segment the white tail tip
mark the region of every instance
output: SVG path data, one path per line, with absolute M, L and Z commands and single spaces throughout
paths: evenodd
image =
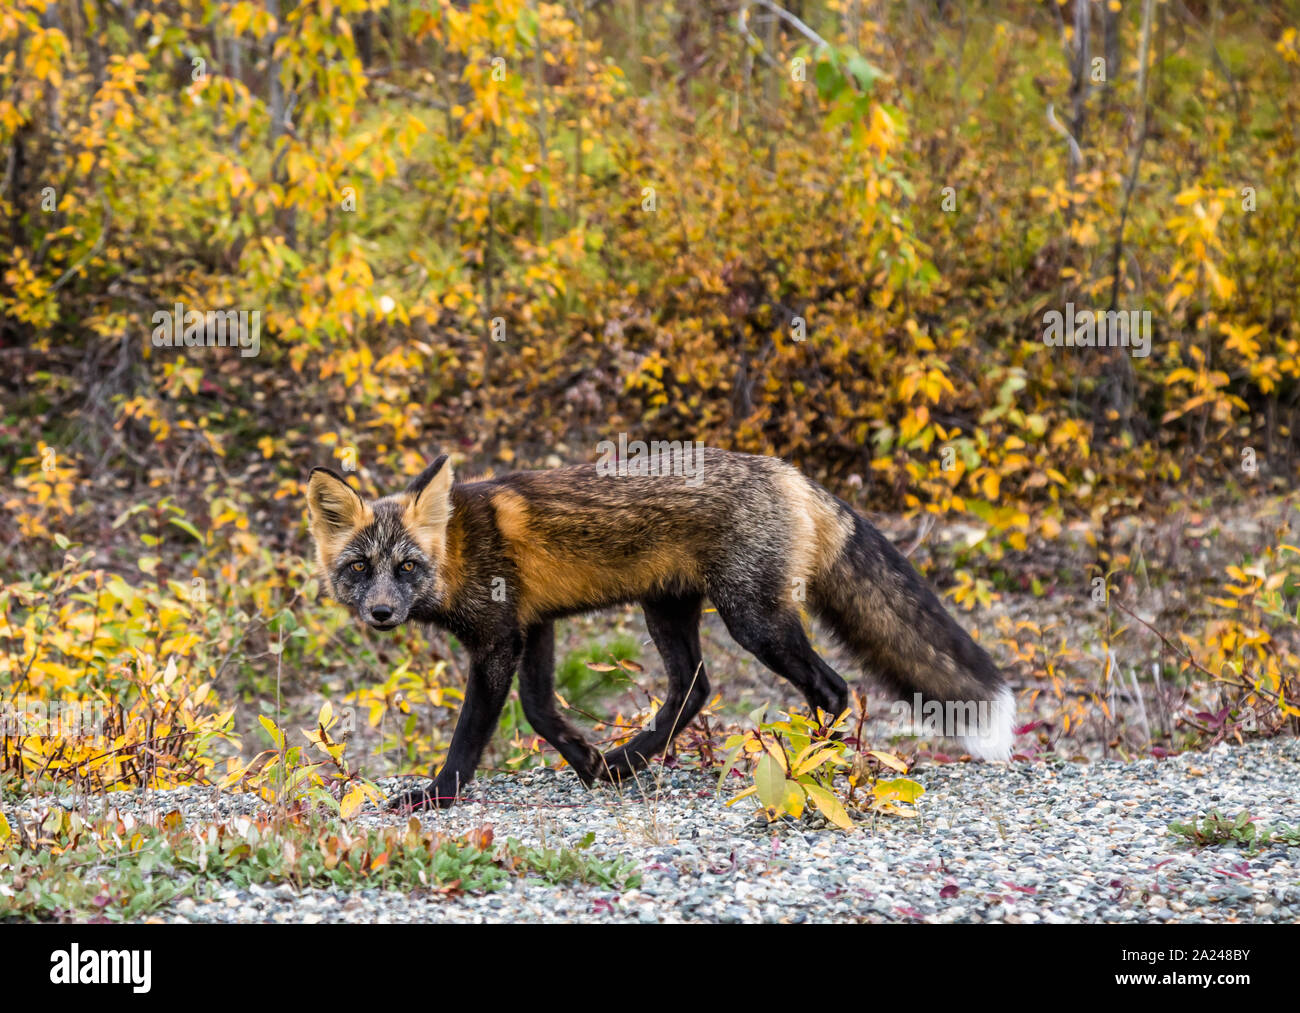
M 964 749 L 973 756 L 988 761 L 1005 761 L 1010 759 L 1014 737 L 1014 724 L 1016 709 L 1015 698 L 1009 687 L 1002 686 L 986 708 L 980 708 L 981 725 L 978 734 L 963 736 L 958 740 Z

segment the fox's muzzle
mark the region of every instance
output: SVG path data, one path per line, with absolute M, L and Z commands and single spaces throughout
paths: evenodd
M 361 617 L 373 628 L 384 630 L 391 629 L 405 621 L 407 617 L 407 606 L 403 604 L 399 590 L 391 578 L 378 578 L 371 584 L 359 610 Z

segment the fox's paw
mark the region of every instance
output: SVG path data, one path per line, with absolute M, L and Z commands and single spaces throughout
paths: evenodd
M 441 789 L 436 783 L 432 782 L 425 785 L 405 791 L 390 797 L 386 803 L 386 809 L 404 814 L 435 807 L 448 809 L 456 800 L 455 793 Z
M 584 741 L 579 740 L 575 742 L 566 742 L 562 754 L 585 787 L 590 788 L 600 777 L 600 772 L 603 766 L 603 757 L 599 751 Z
M 649 759 L 638 752 L 632 751 L 625 747 L 620 747 L 602 756 L 594 772 L 598 779 L 616 784 L 635 780 L 636 774 L 648 765 Z

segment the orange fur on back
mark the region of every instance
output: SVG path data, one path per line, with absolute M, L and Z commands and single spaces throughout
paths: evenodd
M 642 552 L 621 566 L 611 566 L 608 557 L 581 554 L 566 546 L 551 543 L 530 519 L 528 504 L 524 497 L 510 489 L 494 493 L 491 500 L 500 530 L 518 570 L 520 582 L 520 614 L 527 622 L 552 610 L 562 611 L 637 597 L 656 588 L 697 586 L 702 582 L 696 561 L 685 545 L 669 543 L 648 544 Z

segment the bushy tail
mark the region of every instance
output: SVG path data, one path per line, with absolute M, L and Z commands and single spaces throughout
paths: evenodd
M 910 702 L 919 691 L 923 701 L 941 701 L 945 715 L 944 734 L 957 740 L 971 754 L 985 759 L 1006 760 L 1012 748 L 1015 699 L 994 662 L 948 613 L 934 593 L 903 555 L 871 524 L 841 503 L 839 508 L 853 514 L 854 527 L 842 550 L 808 589 L 811 607 L 871 676 L 876 676 Z

